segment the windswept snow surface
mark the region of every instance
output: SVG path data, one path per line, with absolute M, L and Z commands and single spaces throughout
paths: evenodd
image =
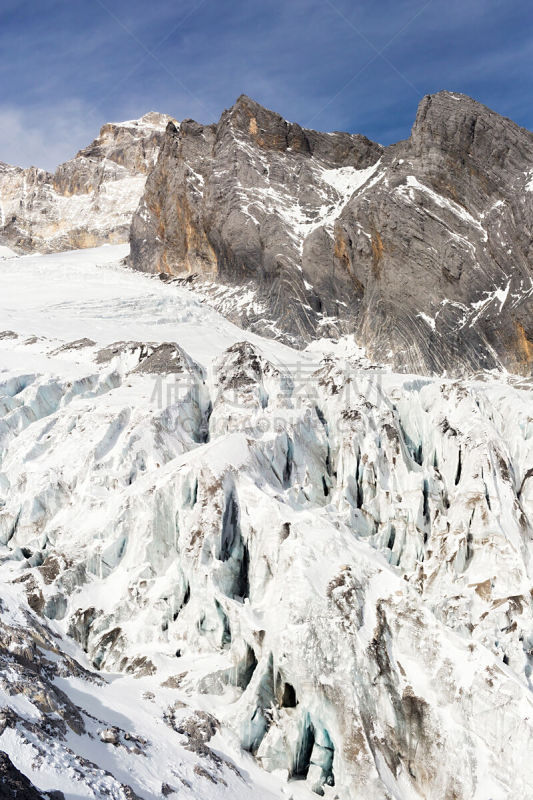
M 463 381 L 396 375 L 370 364 L 351 340 L 314 342 L 303 354 L 236 328 L 184 287 L 128 270 L 120 263 L 128 250 L 110 246 L 50 256 L 28 256 L 0 261 L 0 647 L 0 746 L 41 791 L 61 789 L 67 798 L 187 798 L 311 798 L 315 792 L 333 800 L 419 800 L 425 798 L 483 800 L 533 797 L 532 608 L 533 431 L 531 381 L 485 374 Z
M 267 342 L 260 337 L 246 333 L 207 306 L 187 290 L 175 285 L 167 286 L 154 277 L 126 269 L 122 262 L 129 252 L 129 245 L 110 245 L 101 247 L 48 255 L 27 255 L 3 264 L 0 273 L 0 309 L 2 329 L 15 329 L 22 337 L 37 335 L 62 344 L 88 337 L 99 345 L 131 340 L 150 342 L 176 341 L 196 360 L 206 367 L 229 346 L 244 339 L 268 347 L 270 357 L 287 363 L 301 358 L 297 352 L 280 344 Z M 31 353 L 47 352 L 46 344 L 30 348 Z M 76 358 L 83 360 L 83 353 L 76 351 Z
M 16 256 L 16 253 L 8 247 L 4 245 L 0 245 L 0 260 L 2 260 L 8 258 L 12 258 Z

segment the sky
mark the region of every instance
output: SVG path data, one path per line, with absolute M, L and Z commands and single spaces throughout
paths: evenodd
M 0 161 L 23 166 L 35 165 L 51 170 L 91 141 L 105 122 L 136 118 L 151 110 L 213 123 L 243 92 L 292 121 L 321 130 L 349 130 L 386 144 L 408 137 L 419 101 L 426 94 L 446 89 L 467 94 L 533 130 L 533 5 L 530 0 L 0 0 Z

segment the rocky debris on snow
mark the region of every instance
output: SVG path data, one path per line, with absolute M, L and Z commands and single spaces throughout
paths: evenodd
M 115 728 L 109 728 L 100 732 L 100 737 L 101 741 L 105 743 L 110 744 L 117 746 L 120 742 L 119 731 Z
M 202 373 L 200 367 L 192 361 L 188 355 L 175 343 L 163 343 L 154 347 L 152 352 L 144 358 L 141 358 L 139 364 L 134 371 L 139 373 L 148 374 L 181 374 L 187 372 L 196 371 L 200 376 Z
M 201 367 L 196 363 L 175 343 L 166 342 L 161 344 L 130 341 L 131 342 L 117 342 L 99 350 L 96 355 L 96 363 L 105 364 L 118 357 L 127 359 L 127 363 L 136 363 L 131 371 L 143 374 L 157 374 L 166 375 L 186 373 L 193 373 L 200 377 L 204 374 Z
M 349 342 L 322 342 L 299 354 L 277 343 L 239 331 L 188 295 L 178 339 L 204 370 L 203 394 L 155 397 L 153 373 L 134 373 L 141 347 L 125 347 L 98 363 L 83 349 L 75 359 L 39 360 L 13 339 L 1 345 L 10 363 L 0 380 L 0 523 L 3 589 L 2 703 L 9 707 L 0 743 L 13 760 L 20 750 L 45 773 L 64 758 L 84 786 L 101 780 L 98 798 L 123 798 L 119 775 L 132 774 L 132 790 L 140 795 L 189 782 L 199 798 L 239 796 L 243 778 L 262 765 L 264 780 L 296 782 L 298 794 L 373 800 L 438 796 L 466 800 L 533 795 L 531 731 L 533 479 L 531 383 L 520 378 L 485 373 L 462 379 L 397 374 L 377 367 Z M 173 289 L 126 271 L 120 277 L 126 298 L 137 281 L 166 293 Z M 200 346 L 200 313 L 217 332 L 204 350 Z M 149 741 L 141 757 L 125 737 L 126 732 Z M 119 746 L 102 742 L 99 733 L 118 728 Z M 150 332 L 157 347 L 158 316 Z M 114 341 L 125 341 L 120 321 Z M 16 274 L 32 267 L 22 258 Z M 236 749 L 225 749 L 230 730 Z M 163 766 L 151 773 L 152 756 Z M 96 755 L 87 759 L 84 741 Z M 121 299 L 116 316 L 127 313 Z
M 63 352 L 74 351 L 96 346 L 96 342 L 91 339 L 87 337 L 82 337 L 84 338 L 73 341 L 61 346 L 51 353 L 53 355 L 59 354 Z
M 132 341 L 128 342 L 116 342 L 99 350 L 96 355 L 96 363 L 103 364 L 110 362 L 113 358 L 125 354 L 132 355 L 137 354 L 139 361 L 147 357 L 149 345 L 139 342 Z
M 220 727 L 218 721 L 211 715 L 202 711 L 196 711 L 193 715 L 185 717 L 174 723 L 174 727 L 177 732 L 187 737 L 188 741 L 188 747 L 197 751 L 209 742 Z
M 208 773 L 209 779 L 216 783 L 221 782 L 225 783 L 220 774 L 223 767 L 232 771 L 241 779 L 242 775 L 232 762 L 223 758 L 208 745 L 220 728 L 220 723 L 215 717 L 208 713 L 200 710 L 191 711 L 178 701 L 168 709 L 165 715 L 165 722 L 184 739 L 186 749 L 207 760 L 211 763 L 211 767 L 217 771 L 217 777 L 213 776 L 212 772 Z M 202 774 L 206 771 L 204 765 L 200 764 L 195 768 L 196 774 Z
M 126 707 L 111 710 L 103 699 L 106 684 L 98 674 L 84 669 L 65 653 L 67 643 L 60 634 L 55 634 L 28 609 L 18 591 L 21 582 L 5 583 L 0 616 L 0 699 L 0 797 L 33 800 L 64 800 L 63 792 L 50 786 L 61 786 L 70 796 L 93 797 L 99 800 L 141 800 L 150 786 L 139 781 L 139 773 L 149 780 L 155 775 L 167 777 L 164 786 L 177 779 L 184 786 L 193 787 L 186 775 L 205 778 L 203 764 L 208 757 L 213 768 L 212 780 L 228 789 L 228 797 L 233 797 L 232 777 L 242 780 L 232 762 L 207 748 L 203 751 L 203 743 L 211 738 L 210 732 L 219 729 L 219 722 L 203 712 L 194 712 L 180 734 L 172 733 L 167 750 L 161 750 L 163 736 L 155 745 L 139 734 L 109 723 L 110 718 L 123 718 Z M 135 703 L 131 710 L 131 725 L 138 725 L 139 714 L 143 714 L 142 704 Z M 152 723 L 156 734 L 161 721 L 155 713 Z M 132 786 L 122 780 L 125 773 L 131 772 Z M 156 776 L 153 791 L 162 785 Z M 105 762 L 106 769 L 98 763 Z
M 117 747 L 122 747 L 132 753 L 139 755 L 145 755 L 146 746 L 149 745 L 147 741 L 141 737 L 134 735 L 115 726 L 103 729 L 99 733 L 99 737 L 102 742 Z

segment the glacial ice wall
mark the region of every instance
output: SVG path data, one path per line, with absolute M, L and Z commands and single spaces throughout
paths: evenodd
M 217 718 L 262 767 L 326 797 L 379 799 L 525 797 L 533 793 L 531 666 L 533 654 L 531 571 L 533 503 L 533 426 L 530 381 L 486 374 L 463 380 L 397 375 L 378 368 L 347 346 L 324 343 L 300 354 L 228 327 L 214 359 L 203 354 L 194 335 L 202 336 L 200 310 L 192 299 L 176 343 L 158 338 L 156 317 L 153 340 L 56 341 L 14 330 L 0 338 L 4 369 L 0 375 L 0 534 L 4 557 L 18 566 L 33 610 L 75 640 L 94 669 L 168 681 L 179 692 L 209 699 Z M 124 273 L 124 285 L 142 281 L 145 292 L 173 292 L 148 277 Z M 110 290 L 128 327 L 138 310 L 112 286 Z

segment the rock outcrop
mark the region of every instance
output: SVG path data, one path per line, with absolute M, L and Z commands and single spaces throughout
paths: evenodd
M 241 308 L 248 323 L 263 331 L 267 324 L 301 342 L 312 337 L 326 317 L 343 317 L 343 305 L 349 293 L 350 277 L 346 270 L 330 269 L 332 256 L 323 263 L 321 280 L 328 291 L 313 290 L 302 267 L 302 247 L 307 240 L 314 242 L 314 251 L 323 255 L 322 236 L 332 244 L 333 223 L 355 188 L 373 173 L 383 149 L 363 136 L 343 133 L 327 134 L 306 130 L 265 109 L 244 95 L 240 97 L 233 108 L 223 113 L 218 125 L 202 126 L 190 120 L 183 121 L 179 131 L 170 124 L 160 157 L 147 182 L 145 193 L 131 225 L 131 265 L 137 269 L 174 274 L 198 273 L 224 284 L 248 285 L 257 292 L 259 304 Z
M 282 336 L 300 344 L 323 334 L 353 333 L 371 357 L 404 371 L 459 373 L 501 367 L 530 375 L 533 356 L 533 134 L 465 96 L 444 92 L 423 99 L 410 138 L 385 149 L 359 135 L 316 133 L 290 123 L 244 96 L 215 125 L 203 126 L 187 119 L 178 131 L 171 123 L 156 167 L 151 174 L 131 228 L 131 265 L 138 269 L 181 276 L 198 274 L 217 285 L 216 303 L 245 324 L 268 335 Z M 220 287 L 239 287 L 238 295 L 221 291 Z
M 0 751 L 0 800 L 52 800 L 49 794 L 43 794 L 38 791 L 23 773 L 16 768 L 9 757 L 5 752 Z M 53 793 L 57 796 L 53 800 L 64 800 L 64 796 Z
M 0 242 L 20 252 L 51 252 L 127 241 L 131 218 L 142 194 L 147 175 L 155 164 L 170 116 L 150 112 L 140 119 L 121 123 L 110 123 L 103 126 L 97 139 L 73 158 L 58 167 L 54 175 L 36 167 L 24 169 L 0 163 Z
M 413 371 L 434 372 L 504 367 L 516 372 L 531 374 L 533 365 L 533 134 L 465 96 L 442 93 L 423 99 L 409 141 L 388 148 L 383 158 L 379 179 L 353 196 L 340 217 L 335 232 L 335 251 L 359 287 L 361 303 L 357 320 L 357 335 L 375 358 L 385 360 L 392 349 L 392 361 L 398 368 L 405 364 Z

